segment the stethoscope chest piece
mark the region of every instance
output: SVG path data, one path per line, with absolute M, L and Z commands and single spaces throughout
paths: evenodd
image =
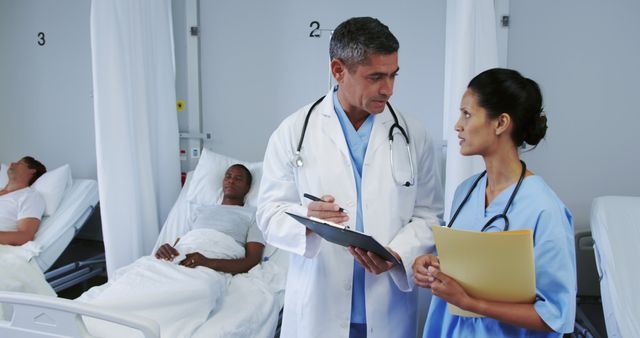
M 297 168 L 301 168 L 302 167 L 304 163 L 299 151 L 296 151 L 293 156 L 291 160 L 292 165 Z

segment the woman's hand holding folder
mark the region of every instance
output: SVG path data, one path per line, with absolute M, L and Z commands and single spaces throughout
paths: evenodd
M 430 254 L 417 257 L 412 268 L 414 274 L 413 279 L 416 285 L 426 288 L 431 288 L 432 294 L 437 296 L 449 303 L 457 306 L 461 308 L 466 308 L 466 303 L 470 298 L 457 281 L 441 271 L 438 257 Z
M 439 269 L 440 265 L 437 256 L 429 254 L 417 257 L 412 266 L 414 283 L 418 286 L 425 288 L 431 288 L 431 285 L 434 280 L 434 278 L 431 274 L 428 269 L 432 266 Z

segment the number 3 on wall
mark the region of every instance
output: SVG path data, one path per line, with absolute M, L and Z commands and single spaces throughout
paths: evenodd
M 45 33 L 43 32 L 39 32 L 37 35 L 38 38 L 37 43 L 40 47 L 41 46 L 45 45 L 46 42 L 45 37 Z

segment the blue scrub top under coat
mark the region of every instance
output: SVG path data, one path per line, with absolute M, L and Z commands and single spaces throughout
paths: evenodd
M 369 115 L 357 131 L 348 118 L 338 99 L 336 86 L 333 93 L 333 97 L 334 107 L 344 134 L 351 158 L 352 167 L 355 179 L 357 194 L 356 230 L 360 231 L 364 231 L 362 210 L 361 195 L 362 168 L 373 124 L 373 116 Z M 365 276 L 365 270 L 361 265 L 354 260 L 354 266 L 352 294 L 351 323 L 366 323 L 365 290 L 364 280 Z
M 491 318 L 475 318 L 455 316 L 448 312 L 446 302 L 437 297 L 433 296 L 427 318 L 423 337 L 560 337 L 562 332 L 573 332 L 576 307 L 576 266 L 572 215 L 562 202 L 540 176 L 527 176 L 524 180 L 507 214 L 510 222 L 509 230 L 533 229 L 536 278 L 536 300 L 534 304 L 535 310 L 547 325 L 557 332 L 543 332 L 529 330 L 501 322 Z M 493 216 L 502 212 L 515 187 L 515 184 L 501 192 L 485 210 L 485 195 L 487 180 L 486 174 L 480 181 L 467 202 L 460 212 L 453 226 L 455 229 L 480 231 L 481 227 Z M 462 183 L 455 192 L 452 209 L 456 210 L 478 175 L 474 175 Z M 504 220 L 498 220 L 486 231 L 503 231 Z

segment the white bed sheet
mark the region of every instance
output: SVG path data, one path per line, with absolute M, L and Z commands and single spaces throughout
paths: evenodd
M 278 249 L 270 258 L 269 262 L 264 262 L 245 274 L 240 274 L 233 277 L 224 297 L 211 312 L 209 318 L 194 334 L 193 338 L 223 338 L 238 337 L 273 338 L 275 332 L 280 311 L 284 303 L 284 287 L 286 280 L 286 267 L 288 263 L 288 254 Z
M 117 270 L 108 283 L 83 294 L 77 301 L 83 301 L 107 309 L 133 313 L 155 320 L 160 326 L 162 337 L 190 337 L 206 321 L 211 310 L 225 293 L 231 278 L 230 274 L 222 273 L 205 267 L 189 268 L 180 266 L 177 259 L 171 262 L 157 259 L 153 256 L 144 256 L 133 263 Z M 192 250 L 200 252 L 211 258 L 236 259 L 244 257 L 245 249 L 228 235 L 212 229 L 197 229 L 183 236 L 175 249 L 181 251 Z M 116 329 L 113 325 L 91 321 L 86 321 L 89 333 L 99 337 L 130 336 L 125 331 L 116 335 Z
M 640 271 L 637 266 L 640 259 L 640 252 L 638 248 L 640 241 L 640 197 L 606 196 L 594 199 L 591 212 L 591 229 L 594 242 L 594 248 L 600 281 L 601 294 L 608 337 L 640 337 L 640 290 L 637 285 L 640 280 Z
M 46 281 L 42 272 L 33 260 L 29 260 L 24 251 L 19 247 L 7 245 L 0 245 L 0 291 L 6 291 L 28 293 L 50 296 L 55 297 L 56 293 Z M 9 318 L 12 312 L 8 307 L 0 304 L 0 320 Z

